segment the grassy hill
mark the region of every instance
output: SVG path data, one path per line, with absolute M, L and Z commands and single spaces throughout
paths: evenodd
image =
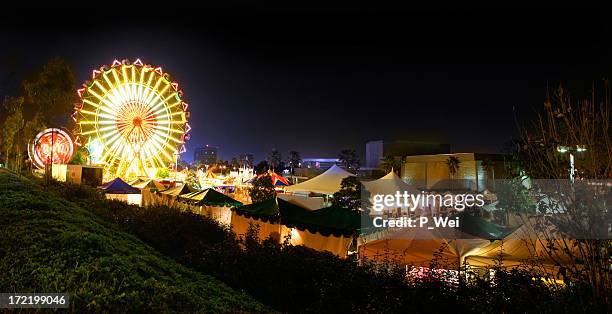
M 0 275 L 0 292 L 70 292 L 72 310 L 79 311 L 141 312 L 145 311 L 164 312 L 172 311 L 187 312 L 267 312 L 268 309 L 244 293 L 235 291 L 214 278 L 191 270 L 162 255 L 139 240 L 75 204 L 46 191 L 34 181 L 20 178 L 0 169 Z

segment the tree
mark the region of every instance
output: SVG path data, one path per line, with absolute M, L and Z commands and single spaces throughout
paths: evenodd
M 495 182 L 495 170 L 494 168 L 495 164 L 491 159 L 487 158 L 481 162 L 484 172 L 485 172 L 484 179 L 485 188 L 489 189 L 488 184 L 488 178 L 491 173 L 493 182 Z
M 354 176 L 348 176 L 341 181 L 341 189 L 337 192 L 333 194 L 332 204 L 336 206 L 353 210 L 360 210 L 362 206 L 361 201 L 362 196 L 361 193 L 361 182 Z
M 167 178 L 170 176 L 170 172 L 168 168 L 166 167 L 161 167 L 157 169 L 156 176 L 157 178 L 161 178 L 162 179 Z
M 359 170 L 360 166 L 360 163 L 359 158 L 356 153 L 355 150 L 349 149 L 345 149 L 340 152 L 340 153 L 338 158 L 345 169 L 348 171 L 355 173 Z
M 282 157 L 279 151 L 275 149 L 272 149 L 272 150 L 269 156 L 268 155 L 268 160 L 270 167 L 274 170 L 281 168 L 282 164 Z
M 230 165 L 233 169 L 239 168 L 240 166 L 240 164 L 237 158 L 235 157 L 234 156 L 231 160 Z
M 453 188 L 453 183 L 454 177 L 457 173 L 459 169 L 461 161 L 455 156 L 451 156 L 446 160 L 446 164 L 448 168 L 449 172 L 450 185 L 451 191 Z
M 516 147 L 516 157 L 525 173 L 533 180 L 530 190 L 538 202 L 538 211 L 553 219 L 556 226 L 564 226 L 563 229 L 570 232 L 557 232 L 553 234 L 545 229 L 539 229 L 538 240 L 545 244 L 546 254 L 554 256 L 563 256 L 574 263 L 563 263 L 566 270 L 565 280 L 568 285 L 582 285 L 586 282 L 593 296 L 609 306 L 612 301 L 612 274 L 609 267 L 610 247 L 609 232 L 606 237 L 602 237 L 600 232 L 606 233 L 608 226 L 602 226 L 602 222 L 609 221 L 609 193 L 604 193 L 589 182 L 612 179 L 612 141 L 610 135 L 610 125 L 612 114 L 609 81 L 603 80 L 603 88 L 595 84 L 586 97 L 571 97 L 566 89 L 560 86 L 553 96 L 546 99 L 543 110 L 532 123 L 521 130 L 521 138 Z M 575 159 L 576 179 L 570 179 L 570 153 Z M 546 239 L 554 239 L 555 243 L 562 242 L 564 249 L 559 250 Z
M 39 72 L 31 79 L 23 82 L 23 88 L 26 101 L 36 107 L 35 111 L 43 122 L 48 125 L 56 117 L 68 118 L 77 99 L 77 96 L 74 90 L 74 86 L 76 86 L 74 72 L 70 65 L 63 59 L 56 58 L 45 64 Z
M 192 170 L 189 170 L 187 167 L 187 174 L 185 182 L 189 187 L 194 189 L 196 190 L 200 190 L 202 189 L 198 178 L 197 175 L 196 171 Z
M 264 160 L 264 161 L 259 162 L 256 166 L 255 164 L 254 170 L 255 174 L 263 174 L 267 172 L 270 168 L 270 167 L 267 161 Z
M 84 148 L 80 148 L 76 150 L 74 155 L 72 159 L 70 160 L 69 164 L 78 165 L 83 165 L 87 164 L 87 154 Z
M 276 194 L 272 180 L 269 175 L 261 175 L 252 180 L 252 186 L 249 190 L 249 195 L 253 203 L 258 203 L 269 199 L 277 195 Z
M 287 162 L 290 168 L 291 174 L 293 175 L 295 174 L 294 170 L 295 168 L 299 168 L 301 164 L 301 158 L 299 152 L 293 150 L 289 152 L 289 154 Z
M 382 158 L 380 166 L 382 170 L 383 170 L 387 173 L 393 170 L 394 172 L 398 173 L 401 169 L 401 158 L 395 156 L 391 156 L 389 155 Z
M 10 159 L 11 153 L 15 151 L 15 150 L 20 151 L 19 144 L 20 141 L 18 137 L 24 126 L 23 109 L 23 97 L 7 97 L 4 102 L 4 106 L 7 112 L 7 116 L 4 122 L 2 131 L 3 139 L 3 147 L 5 154 L 5 163 L 7 168 L 10 168 Z M 13 169 L 17 169 L 17 163 L 13 163 Z

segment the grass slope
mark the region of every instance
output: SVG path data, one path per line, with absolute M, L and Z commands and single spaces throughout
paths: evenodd
M 212 277 L 195 272 L 165 257 L 133 236 L 121 231 L 115 226 L 90 213 L 86 209 L 46 192 L 34 182 L 0 170 L 0 292 L 70 292 L 72 310 L 81 311 L 141 312 L 145 310 L 159 312 L 264 312 L 269 310 L 244 293 L 234 291 Z

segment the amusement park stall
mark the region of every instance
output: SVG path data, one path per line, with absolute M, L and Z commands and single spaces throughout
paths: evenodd
M 232 214 L 231 207 L 240 206 L 243 204 L 237 201 L 232 198 L 221 193 L 212 188 L 209 188 L 204 190 L 190 193 L 183 194 L 178 196 L 178 200 L 183 207 L 188 209 L 193 212 L 206 216 L 215 220 L 222 224 L 230 226 L 232 219 Z
M 129 204 L 141 205 L 141 191 L 136 188 L 131 186 L 120 178 L 117 178 L 105 184 L 100 187 L 104 194 L 107 199 L 123 201 Z
M 332 207 L 324 208 L 313 211 L 279 198 L 273 198 L 266 201 L 247 205 L 232 209 L 232 230 L 238 235 L 245 235 L 251 225 L 259 228 L 259 238 L 263 240 L 270 237 L 280 243 L 289 235 L 291 245 L 302 245 L 320 251 L 327 251 L 345 258 L 360 226 L 360 217 L 358 213 L 345 209 Z

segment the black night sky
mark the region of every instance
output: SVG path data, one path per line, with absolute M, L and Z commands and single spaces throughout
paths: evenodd
M 220 146 L 221 158 L 228 159 L 241 152 L 254 152 L 256 160 L 263 159 L 272 148 L 278 148 L 285 156 L 288 150 L 298 150 L 303 157 L 335 157 L 342 148 L 354 148 L 363 156 L 366 141 L 377 139 L 438 140 L 451 143 L 452 151 L 499 152 L 515 132 L 515 114 L 520 119 L 528 118 L 542 105 L 547 84 L 553 88 L 561 81 L 578 91 L 588 91 L 591 82 L 610 75 L 611 37 L 610 19 L 605 10 L 556 10 L 498 9 L 487 12 L 466 10 L 422 11 L 385 10 L 261 9 L 249 7 L 240 9 L 182 9 L 182 14 L 171 17 L 170 12 L 131 14 L 72 15 L 64 17 L 38 12 L 31 21 L 6 19 L 10 12 L 1 13 L 0 50 L 0 97 L 15 93 L 21 79 L 55 55 L 66 59 L 75 67 L 78 83 L 88 79 L 92 69 L 119 59 L 141 59 L 147 63 L 161 65 L 182 87 L 191 110 L 192 137 L 184 159 L 191 161 L 194 147 L 208 144 Z

